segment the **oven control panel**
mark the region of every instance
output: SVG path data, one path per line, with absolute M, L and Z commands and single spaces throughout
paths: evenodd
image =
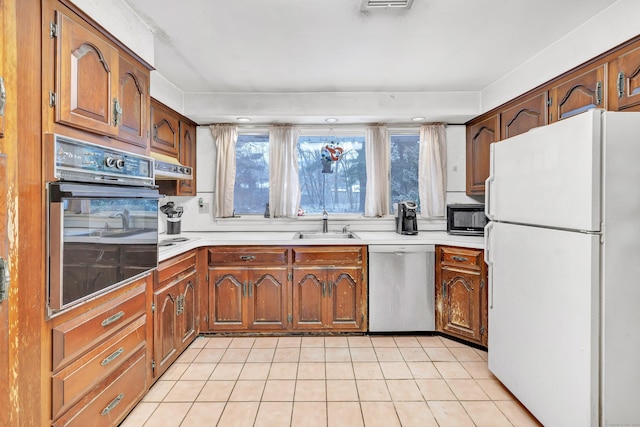
M 154 185 L 154 177 L 153 158 L 108 148 L 58 135 L 55 135 L 53 143 L 54 163 L 54 177 L 59 179 L 88 182 L 109 182 L 117 184 L 136 185 L 145 185 L 150 186 Z

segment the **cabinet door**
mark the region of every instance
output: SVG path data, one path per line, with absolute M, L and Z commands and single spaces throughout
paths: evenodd
M 139 65 L 123 56 L 119 57 L 119 68 L 118 101 L 119 107 L 116 111 L 116 119 L 118 126 L 118 138 L 133 145 L 146 149 L 148 146 L 148 136 L 149 128 L 148 124 L 149 110 L 149 74 L 147 70 Z
M 117 95 L 119 56 L 117 49 L 91 28 L 80 22 L 80 18 L 68 16 L 57 10 L 58 35 L 55 60 L 57 73 L 56 86 L 57 101 L 55 109 L 57 122 L 111 136 L 117 135 L 118 130 L 114 120 L 114 99 Z
M 179 158 L 179 140 L 180 136 L 179 121 L 178 117 L 170 110 L 164 106 L 152 100 L 151 105 L 151 151 L 157 152 L 168 155 L 175 158 Z
M 609 109 L 619 111 L 640 111 L 640 47 L 623 54 L 609 63 L 610 70 L 609 73 L 609 98 L 610 102 Z
M 604 64 L 578 75 L 551 88 L 550 95 L 549 124 L 572 116 L 593 108 L 607 108 L 606 102 L 605 68 Z
M 481 312 L 481 277 L 480 272 L 463 271 L 459 270 L 442 269 L 439 286 L 442 298 L 442 308 L 440 312 L 441 318 L 440 324 L 443 332 L 448 332 L 454 335 L 481 344 L 483 328 Z
M 485 180 L 489 177 L 490 144 L 500 140 L 500 134 L 499 115 L 493 115 L 477 123 L 468 125 L 467 128 L 467 146 L 466 175 L 467 179 L 466 186 L 466 193 L 469 195 L 484 195 L 485 187 Z
M 217 268 L 209 270 L 209 328 L 212 330 L 232 330 L 243 329 L 247 327 L 247 315 L 246 298 L 248 285 L 247 274 L 246 270 L 231 268 Z
M 197 334 L 196 317 L 196 305 L 197 297 L 195 283 L 195 272 L 181 280 L 179 288 L 178 311 L 177 310 L 178 323 L 177 321 L 178 328 L 177 343 L 179 350 L 186 348 L 195 338 Z
M 178 180 L 178 195 L 185 196 L 196 196 L 196 127 L 181 120 L 180 125 L 180 139 L 179 143 L 180 149 L 180 162 L 184 165 L 189 166 L 193 168 L 193 180 Z
M 154 303 L 155 307 L 154 320 L 154 359 L 156 364 L 154 372 L 154 377 L 159 377 L 171 364 L 177 356 L 176 334 L 178 330 L 177 319 L 177 290 L 176 285 L 170 285 L 166 287 L 154 292 Z
M 293 327 L 296 329 L 322 329 L 325 323 L 325 297 L 327 292 L 326 269 L 322 268 L 305 267 L 303 268 L 293 268 Z
M 8 317 L 10 300 L 6 294 L 0 296 L 0 391 L 5 397 L 10 393 L 9 380 L 9 328 Z M 7 208 L 6 197 L 7 199 L 7 191 L 0 192 L 0 262 L 1 264 L 0 275 L 8 275 L 4 268 L 8 259 Z M 13 411 L 8 399 L 2 399 L 0 406 L 0 425 L 9 425 L 9 418 Z M 0 153 L 0 180 L 6 183 L 6 156 Z M 2 35 L 3 29 L 0 27 L 0 52 L 2 49 Z M 2 22 L 2 6 L 0 3 L 0 22 Z
M 338 269 L 332 269 L 328 271 L 327 280 L 327 291 L 326 296 L 330 302 L 327 305 L 327 325 L 336 329 L 360 329 L 362 324 L 363 316 L 362 310 L 361 281 L 361 268 L 357 267 L 342 267 Z
M 249 328 L 262 330 L 287 329 L 287 303 L 288 299 L 287 284 L 287 268 L 275 268 L 273 269 L 253 269 L 249 270 L 248 292 L 249 316 Z
M 505 110 L 501 114 L 501 120 L 502 126 L 501 139 L 505 139 L 511 137 L 524 133 L 533 128 L 547 124 L 548 113 L 547 100 L 547 92 L 543 92 L 513 106 Z

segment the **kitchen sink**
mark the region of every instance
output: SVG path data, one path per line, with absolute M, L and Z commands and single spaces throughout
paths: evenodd
M 294 235 L 293 239 L 305 239 L 324 240 L 347 239 L 360 239 L 355 233 L 351 232 L 340 233 L 334 232 L 325 233 L 317 232 L 298 232 Z

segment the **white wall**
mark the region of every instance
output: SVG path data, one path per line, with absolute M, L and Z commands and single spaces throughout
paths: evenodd
M 504 76 L 482 90 L 482 112 L 488 111 L 539 85 L 640 34 L 640 0 L 620 0 L 564 37 L 560 39 Z M 541 23 L 540 31 L 544 31 L 544 23 Z
M 152 31 L 140 17 L 126 4 L 121 0 L 73 0 L 74 4 L 90 16 L 104 28 L 153 67 L 154 63 L 154 37 Z
M 215 164 L 216 163 L 214 141 L 208 127 L 200 125 L 197 129 L 197 197 L 171 197 L 161 200 L 161 205 L 171 200 L 185 208 L 181 227 L 183 231 L 234 231 L 313 230 L 320 224 L 316 215 L 296 220 L 254 218 L 226 219 L 213 219 Z M 477 198 L 468 197 L 465 193 L 466 180 L 465 125 L 449 125 L 446 130 L 447 140 L 447 203 L 483 203 L 483 197 Z M 339 229 L 349 223 L 354 230 L 393 230 L 393 218 L 378 219 L 360 218 L 356 220 L 347 216 L 333 215 L 330 219 L 330 229 Z M 420 224 L 421 229 L 426 228 L 443 230 L 447 227 L 443 221 L 424 222 Z M 162 231 L 166 230 L 166 222 L 164 216 L 159 223 Z M 201 198 L 204 207 L 198 206 Z

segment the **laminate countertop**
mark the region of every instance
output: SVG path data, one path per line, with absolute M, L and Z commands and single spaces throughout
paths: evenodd
M 353 238 L 347 238 L 331 233 L 320 238 L 298 238 L 297 233 L 292 231 L 273 232 L 186 232 L 171 235 L 163 233 L 159 235 L 160 248 L 159 253 L 159 261 L 163 261 L 193 249 L 201 247 L 239 245 L 301 246 L 320 245 L 426 245 L 430 244 L 455 246 L 479 249 L 484 249 L 484 236 L 471 236 L 451 235 L 443 231 L 422 231 L 415 235 L 402 235 L 394 232 L 360 231 L 352 232 L 357 236 Z

